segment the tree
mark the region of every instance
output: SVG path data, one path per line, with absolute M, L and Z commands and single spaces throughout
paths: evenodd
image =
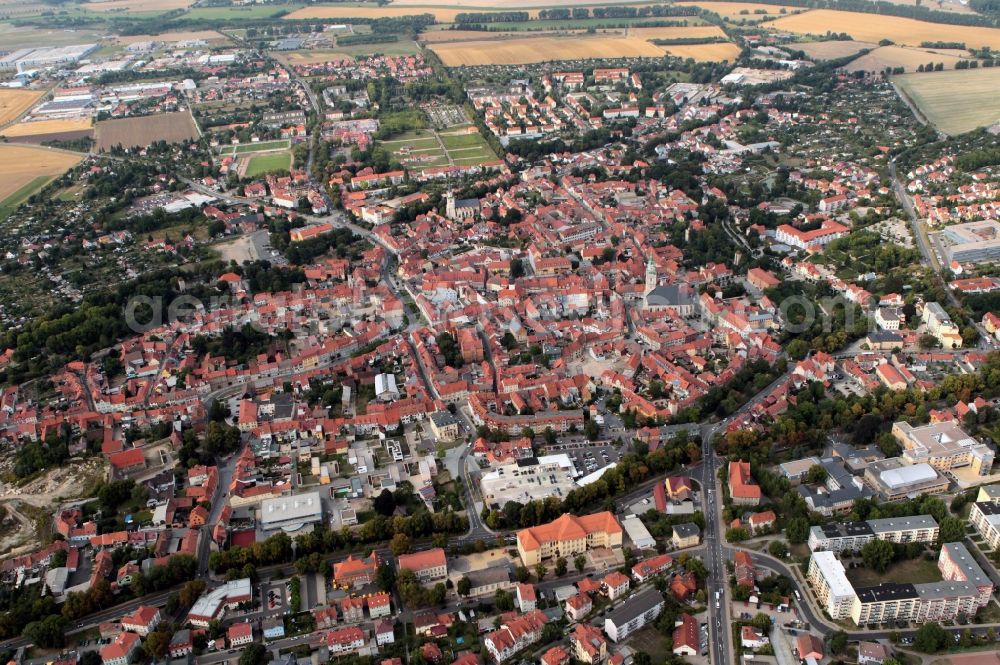
M 65 642 L 65 634 L 69 624 L 67 620 L 60 614 L 53 614 L 41 620 L 28 623 L 24 628 L 23 635 L 41 648 L 58 648 L 63 646 Z
M 144 643 L 144 647 L 147 653 L 158 659 L 164 658 L 167 654 L 172 635 L 172 631 L 155 630 L 147 635 Z
M 935 653 L 943 649 L 948 645 L 949 637 L 948 633 L 936 622 L 924 623 L 917 631 L 914 637 L 913 645 L 915 649 L 924 653 Z
M 847 647 L 848 637 L 844 631 L 838 631 L 829 636 L 829 647 L 831 652 L 836 655 L 844 653 Z
M 471 591 L 471 581 L 467 576 L 463 576 L 458 582 L 456 588 L 458 594 L 464 597 L 468 597 L 468 596 Z
M 373 509 L 378 513 L 387 517 L 392 515 L 396 507 L 395 499 L 393 493 L 386 489 L 384 489 L 372 502 Z
M 557 577 L 562 577 L 567 571 L 567 560 L 563 557 L 559 557 L 556 562 L 555 568 L 554 572 Z
M 800 544 L 806 542 L 809 534 L 810 524 L 805 518 L 797 517 L 790 520 L 787 525 L 785 531 L 787 537 L 790 544 Z
M 546 566 L 540 562 L 535 567 L 535 571 L 538 581 L 542 580 L 548 572 Z
M 966 535 L 965 524 L 963 520 L 957 517 L 948 516 L 942 519 L 939 524 L 939 534 L 938 543 L 941 544 L 956 542 L 962 542 Z
M 825 482 L 827 478 L 827 470 L 822 466 L 818 464 L 811 466 L 806 475 L 805 480 L 806 484 L 817 484 Z
M 261 643 L 251 643 L 243 650 L 239 658 L 238 665 L 265 665 L 269 659 L 269 655 L 267 650 Z
M 777 558 L 785 558 L 789 552 L 787 545 L 782 541 L 776 540 L 770 542 L 768 548 L 770 554 Z
M 880 573 L 884 572 L 892 562 L 895 557 L 895 550 L 893 544 L 887 541 L 878 539 L 867 542 L 861 549 L 861 554 L 865 565 Z
M 513 596 L 510 592 L 503 589 L 497 589 L 494 600 L 494 604 L 497 610 L 503 612 L 514 610 L 514 603 Z
M 396 582 L 396 572 L 390 565 L 380 565 L 377 570 L 376 575 L 376 583 L 379 588 L 386 592 L 390 592 L 394 589 Z
M 574 564 L 576 569 L 578 573 L 582 573 L 585 567 L 586 561 L 586 557 L 582 555 L 577 555 L 574 560 Z
M 410 538 L 404 533 L 400 532 L 395 534 L 390 541 L 390 549 L 393 554 L 398 557 L 399 555 L 409 553 L 411 549 L 411 545 Z

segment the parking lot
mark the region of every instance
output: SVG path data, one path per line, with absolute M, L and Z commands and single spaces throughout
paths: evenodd
M 583 475 L 588 474 L 611 463 L 616 463 L 619 459 L 619 452 L 612 445 L 595 446 L 586 441 L 586 443 L 560 444 L 548 448 L 551 453 L 566 453 L 573 462 L 577 472 Z

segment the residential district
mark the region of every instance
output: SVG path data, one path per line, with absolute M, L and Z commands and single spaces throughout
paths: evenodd
M 0 656 L 16 665 L 251 665 L 722 664 L 997 665 L 1000 571 L 1000 218 L 1000 124 L 955 133 L 938 126 L 905 78 L 952 76 L 932 64 L 910 73 L 855 62 L 904 49 L 889 38 L 856 44 L 848 33 L 805 36 L 792 28 L 804 7 L 709 2 L 521 11 L 362 6 L 117 1 L 0 4 L 0 181 L 0 362 Z M 989 1 L 892 8 L 899 20 L 993 33 Z M 995 63 L 988 45 L 929 42 L 916 52 L 990 74 Z M 535 40 L 612 42 L 599 56 L 522 56 Z M 523 54 L 487 65 L 465 52 L 508 24 L 494 46 Z M 841 3 L 855 15 L 875 18 L 874 3 Z

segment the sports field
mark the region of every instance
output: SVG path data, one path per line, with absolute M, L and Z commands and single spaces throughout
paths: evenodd
M 27 110 L 43 95 L 43 91 L 8 89 L 0 89 L 0 125 L 6 124 L 17 118 Z
M 291 164 L 291 155 L 286 152 L 273 153 L 256 155 L 250 158 L 246 171 L 246 176 L 250 177 L 254 177 L 265 173 L 279 171 L 289 171 Z
M 287 150 L 291 143 L 286 139 L 281 140 L 267 141 L 237 145 L 232 151 L 235 154 L 245 154 L 257 152 L 261 152 L 279 150 Z M 227 152 L 225 149 L 223 152 Z
M 845 65 L 843 69 L 852 72 L 856 71 L 881 72 L 887 67 L 895 68 L 902 67 L 906 73 L 915 72 L 919 66 L 931 63 L 941 63 L 946 70 L 954 69 L 956 64 L 964 59 L 946 52 L 935 52 L 931 50 L 897 46 L 886 46 L 877 48 Z
M 47 120 L 31 122 L 19 122 L 0 131 L 1 135 L 13 138 L 18 137 L 71 132 L 87 130 L 91 128 L 91 118 L 78 118 L 76 119 L 69 119 Z
M 761 26 L 802 34 L 825 35 L 828 31 L 849 33 L 855 40 L 874 42 L 887 39 L 901 45 L 918 46 L 923 42 L 964 42 L 969 49 L 989 46 L 994 49 L 1000 49 L 1000 29 L 933 23 L 906 18 L 874 14 L 817 9 L 767 22 Z
M 955 135 L 1000 122 L 1000 69 L 996 68 L 978 69 L 909 74 L 893 77 L 893 81 L 918 108 L 925 117 L 940 130 L 948 134 Z
M 381 141 L 377 144 L 390 153 L 390 159 L 407 167 L 415 168 L 454 165 L 473 165 L 496 160 L 497 156 L 478 132 L 471 133 L 470 126 L 463 126 L 436 133 L 430 129 L 410 131 L 386 141 Z
M 6 201 L 22 195 L 26 198 L 39 189 L 50 179 L 63 173 L 81 160 L 83 155 L 30 146 L 10 144 L 0 144 L 0 201 Z

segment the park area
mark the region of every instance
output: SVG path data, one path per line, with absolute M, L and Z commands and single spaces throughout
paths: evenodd
M 84 155 L 44 148 L 7 144 L 0 144 L 0 217 L 4 217 L 19 204 L 80 161 Z
M 848 33 L 853 39 L 876 43 L 883 39 L 888 39 L 900 45 L 917 46 L 924 42 L 962 42 L 969 48 L 988 46 L 994 49 L 1000 49 L 1000 29 L 935 23 L 906 18 L 875 14 L 818 9 L 783 17 L 761 24 L 765 27 L 800 34 L 825 35 L 829 33 Z
M 454 165 L 469 166 L 495 161 L 497 157 L 485 140 L 473 126 L 465 126 L 438 132 L 429 129 L 413 130 L 378 143 L 390 156 L 390 161 L 399 163 L 405 167 L 412 168 L 444 166 Z
M 96 126 L 96 146 L 99 151 L 108 150 L 119 145 L 125 148 L 145 147 L 159 141 L 174 143 L 198 138 L 198 131 L 190 112 L 163 113 L 155 115 L 114 119 L 99 122 Z
M 929 122 L 946 134 L 955 135 L 970 131 L 979 127 L 992 125 L 1000 121 L 1000 97 L 997 93 L 1000 88 L 1000 69 L 993 68 L 909 74 L 893 77 L 892 81 Z

